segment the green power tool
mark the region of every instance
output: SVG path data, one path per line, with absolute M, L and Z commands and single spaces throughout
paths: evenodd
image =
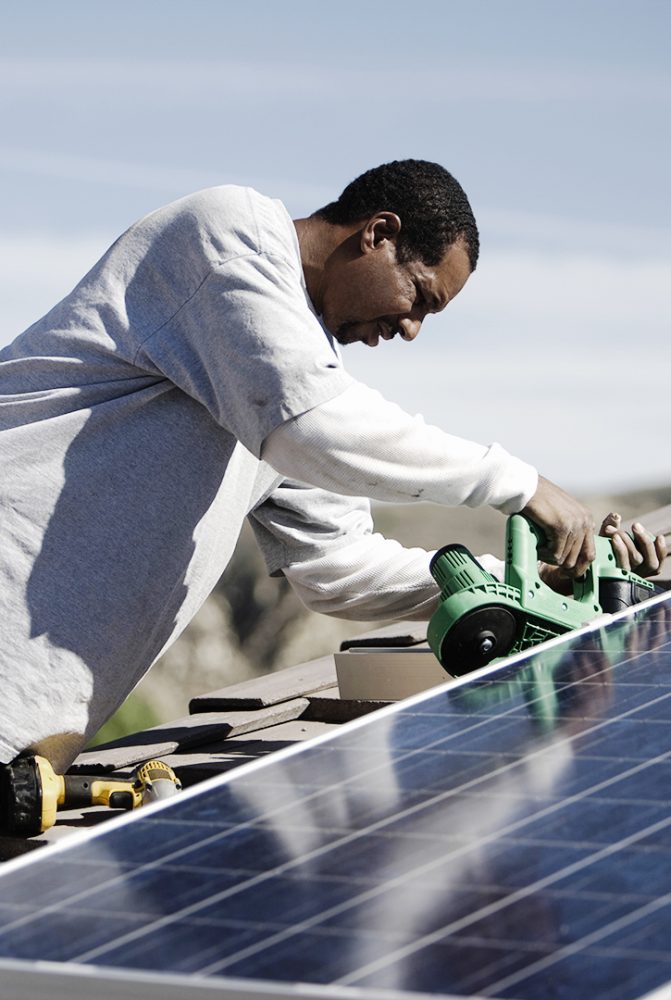
M 481 566 L 466 547 L 460 544 L 447 545 L 434 554 L 430 571 L 441 588 L 441 603 L 429 623 L 427 638 L 434 653 L 448 673 L 459 676 L 500 658 L 522 651 L 548 639 L 581 627 L 600 615 L 625 609 L 660 592 L 655 585 L 634 573 L 618 568 L 610 538 L 599 536 L 595 537 L 596 557 L 584 576 L 573 581 L 573 596 L 560 595 L 540 580 L 538 568 L 538 548 L 546 542 L 542 529 L 519 513 L 507 519 L 505 575 L 503 584 Z

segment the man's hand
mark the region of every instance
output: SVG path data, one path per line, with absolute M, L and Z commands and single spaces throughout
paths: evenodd
M 581 503 L 577 501 L 555 484 L 540 476 L 536 493 L 521 512 L 544 530 L 547 540 L 546 546 L 539 549 L 539 557 L 545 561 L 556 565 L 573 577 L 582 576 L 595 557 L 594 533 L 595 526 L 591 512 Z
M 666 542 L 663 535 L 652 536 L 639 521 L 632 525 L 631 534 L 620 529 L 621 515 L 611 512 L 604 518 L 599 534 L 610 538 L 618 566 L 628 571 L 632 571 L 643 577 L 653 576 L 659 573 L 663 563 L 668 554 Z
M 659 573 L 668 554 L 667 544 L 664 535 L 652 536 L 639 521 L 632 525 L 631 534 L 621 529 L 621 515 L 611 512 L 603 519 L 599 534 L 611 539 L 617 565 L 628 572 L 632 571 L 643 577 L 654 576 Z M 543 582 L 559 593 L 571 596 L 573 587 L 572 578 L 575 574 L 568 574 L 558 566 L 539 563 L 539 574 Z

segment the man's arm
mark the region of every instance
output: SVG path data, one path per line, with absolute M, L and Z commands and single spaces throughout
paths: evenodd
M 431 553 L 419 548 L 408 548 L 375 532 L 368 499 L 340 495 L 286 480 L 267 499 L 251 512 L 250 520 L 270 573 L 285 576 L 304 605 L 313 611 L 351 620 L 387 620 L 395 618 L 428 619 L 437 606 L 438 588 L 429 571 Z
M 413 417 L 361 383 L 354 383 L 337 397 L 285 423 L 272 432 L 263 444 L 262 457 L 281 473 L 339 493 L 365 495 L 375 499 L 396 502 L 426 500 L 443 504 L 476 506 L 488 504 L 508 514 L 524 511 L 548 533 L 548 547 L 545 558 L 579 574 L 594 557 L 593 520 L 587 508 L 498 445 L 484 446 L 448 434 Z
M 374 390 L 355 381 L 336 397 L 282 424 L 266 437 L 260 456 L 284 475 L 341 494 L 391 502 L 429 501 L 450 506 L 464 505 L 474 507 L 488 504 L 507 513 L 518 512 L 536 492 L 538 477 L 534 468 L 511 455 L 498 444 L 483 445 L 449 434 L 434 426 L 426 424 L 421 416 L 412 416 Z
M 653 535 L 639 522 L 634 522 L 631 529 L 631 534 L 621 528 L 622 518 L 618 513 L 610 512 L 601 524 L 600 534 L 610 538 L 616 555 L 618 565 L 628 571 L 633 571 L 643 577 L 656 576 L 661 570 L 664 562 L 668 555 L 666 540 L 664 534 Z
M 428 619 L 438 607 L 439 588 L 430 573 L 429 564 L 433 553 L 418 547 L 407 547 L 374 531 L 368 499 L 340 495 L 286 480 L 263 502 L 252 511 L 249 518 L 271 575 L 284 575 L 305 606 L 313 611 L 352 620 Z M 493 555 L 478 555 L 479 562 L 494 575 L 501 575 L 502 565 Z

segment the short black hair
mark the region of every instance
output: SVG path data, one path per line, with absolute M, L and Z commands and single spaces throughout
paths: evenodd
M 479 253 L 479 234 L 472 210 L 464 190 L 455 178 L 439 164 L 423 160 L 407 159 L 395 161 L 370 169 L 349 183 L 337 200 L 316 211 L 314 215 L 334 225 L 346 225 L 369 219 L 379 211 L 390 211 L 398 215 L 402 223 L 396 246 L 398 261 L 419 260 L 429 266 L 436 266 L 454 243 L 461 242 L 468 254 L 471 270 L 475 269 Z

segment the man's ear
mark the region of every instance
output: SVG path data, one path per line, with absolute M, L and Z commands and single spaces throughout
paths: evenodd
M 364 254 L 378 248 L 383 242 L 388 241 L 395 243 L 401 228 L 401 220 L 399 216 L 392 212 L 383 211 L 375 214 L 365 224 L 361 232 L 361 249 Z

